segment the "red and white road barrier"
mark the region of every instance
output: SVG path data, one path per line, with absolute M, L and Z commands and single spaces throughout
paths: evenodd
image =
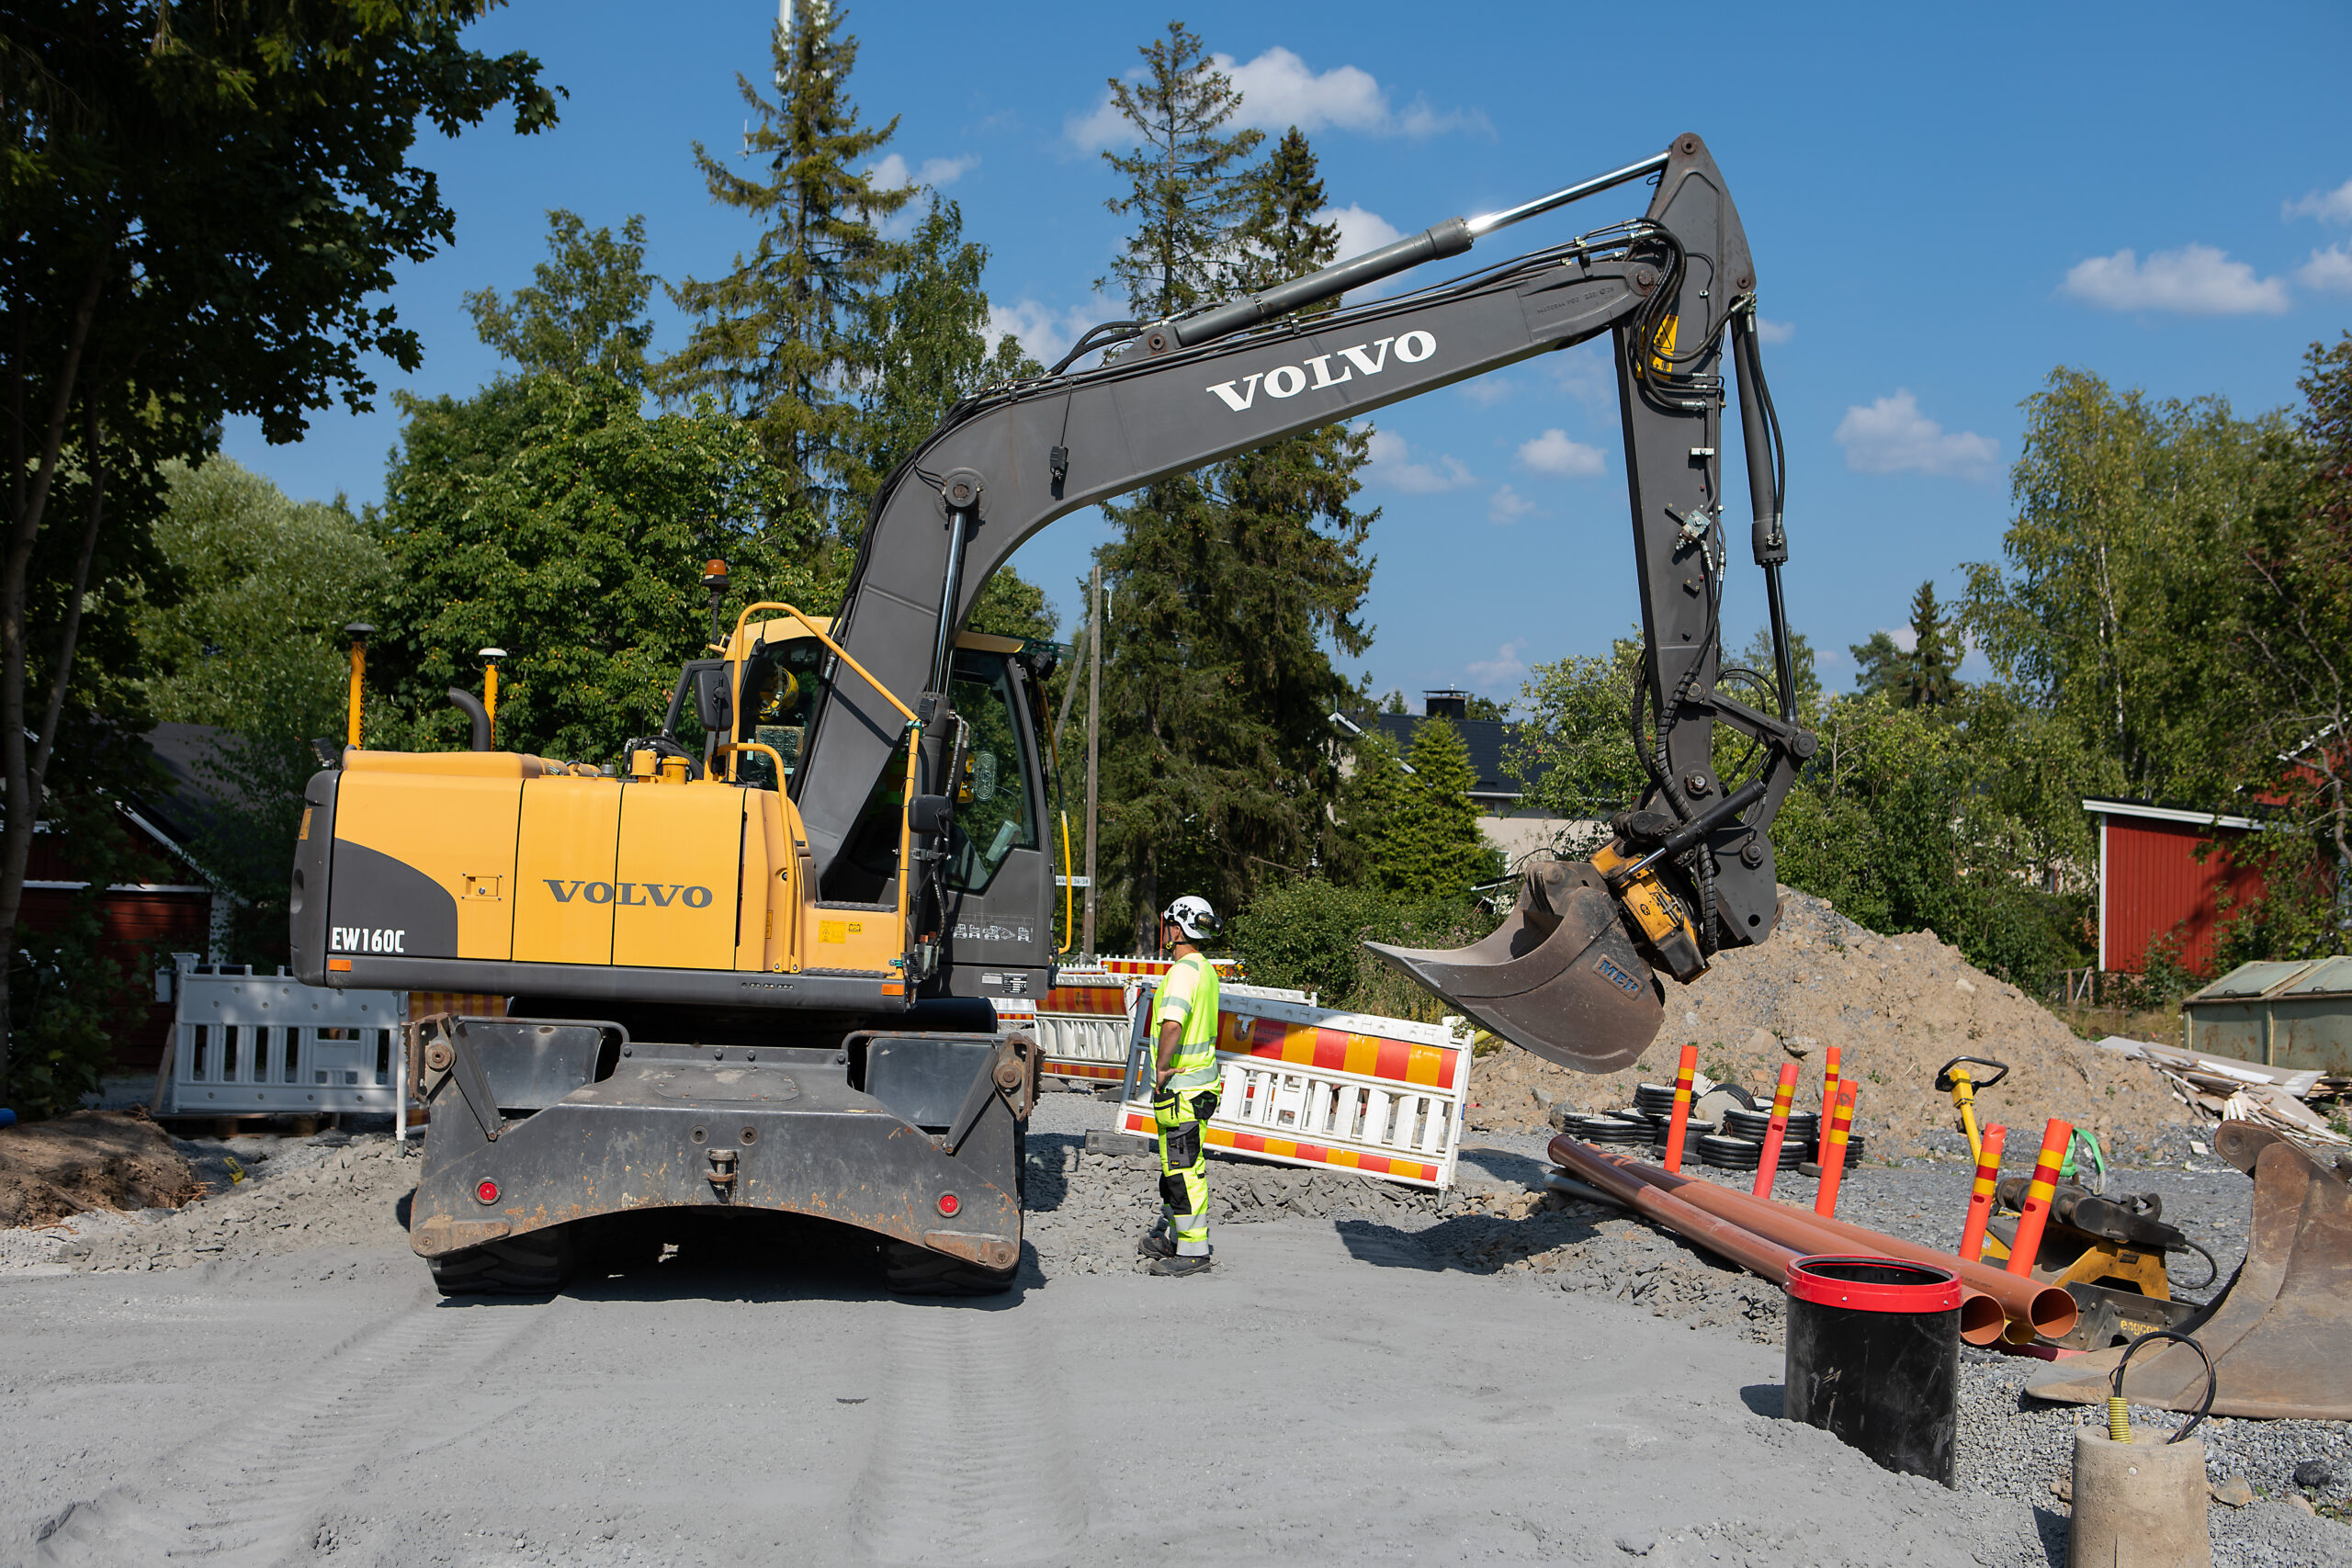
M 1444 1190 L 1453 1184 L 1466 1100 L 1474 1029 L 1463 1019 L 1429 1024 L 1323 1008 L 1295 994 L 1236 984 L 1221 987 L 1217 1047 L 1223 1072 L 1218 1111 L 1203 1128 L 1206 1145 L 1283 1164 L 1350 1169 L 1409 1185 Z M 1129 1133 L 1155 1135 L 1148 1072 L 1138 1072 L 1121 1108 L 1119 1126 Z M 1130 1037 L 1141 1067 L 1148 1046 L 1139 1027 Z M 1138 997 L 1136 1017 L 1148 1020 L 1151 986 Z

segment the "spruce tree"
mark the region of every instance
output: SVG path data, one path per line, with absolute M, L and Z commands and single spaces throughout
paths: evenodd
M 1109 864 L 1124 869 L 1139 945 L 1148 940 L 1146 923 L 1169 894 L 1197 890 L 1228 909 L 1239 893 L 1249 851 L 1225 844 L 1227 759 L 1251 755 L 1246 738 L 1229 734 L 1227 649 L 1204 634 L 1202 585 L 1217 571 L 1213 556 L 1225 532 L 1222 506 L 1201 474 L 1156 481 L 1125 503 L 1104 507 L 1121 536 L 1099 554 L 1115 610 L 1106 618 L 1102 835 Z M 1139 81 L 1110 80 L 1112 97 L 1136 135 L 1133 147 L 1102 155 L 1127 182 L 1127 192 L 1106 204 L 1136 225 L 1102 287 L 1118 287 L 1140 319 L 1157 319 L 1186 310 L 1212 296 L 1224 282 L 1252 195 L 1244 162 L 1263 139 L 1256 130 L 1226 131 L 1241 97 L 1184 24 L 1171 21 L 1167 36 L 1140 47 L 1146 71 Z
M 1922 582 L 1915 593 L 1909 620 L 1916 638 L 1907 661 L 1907 680 L 1901 695 L 1905 705 L 1916 707 L 1941 706 L 1951 700 L 1957 686 L 1952 667 L 1957 663 L 1954 627 L 1941 612 L 1931 579 Z
M 1444 718 L 1428 718 L 1416 727 L 1406 772 L 1387 739 L 1374 730 L 1362 737 L 1355 747 L 1355 767 L 1345 790 L 1341 817 L 1344 849 L 1342 863 L 1352 880 L 1413 905 L 1459 897 L 1494 869 L 1495 853 L 1484 841 L 1470 793 L 1476 780 L 1461 734 Z
M 879 187 L 862 168 L 894 135 L 898 121 L 865 127 L 846 89 L 859 46 L 831 5 L 791 6 L 773 34 L 775 96 L 739 75 L 739 92 L 756 118 L 746 138 L 746 153 L 765 163 L 765 177 L 745 177 L 697 141 L 694 152 L 713 200 L 752 215 L 763 226 L 756 245 L 721 277 L 685 281 L 669 289 L 674 303 L 699 319 L 686 345 L 660 367 L 660 389 L 674 399 L 707 391 L 752 425 L 770 461 L 785 475 L 788 503 L 842 531 L 852 500 L 868 488 L 859 391 L 878 370 L 875 301 L 905 262 L 905 246 L 884 237 L 876 224 L 913 200 L 915 189 Z

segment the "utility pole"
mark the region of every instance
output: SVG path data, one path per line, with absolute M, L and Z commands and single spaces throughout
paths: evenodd
M 1081 952 L 1091 956 L 1095 953 L 1099 770 L 1102 576 L 1099 561 L 1092 569 L 1090 584 L 1089 626 L 1090 630 L 1089 712 L 1087 733 L 1085 857 L 1085 898 Z

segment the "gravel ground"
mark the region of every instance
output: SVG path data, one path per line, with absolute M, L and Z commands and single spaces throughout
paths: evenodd
M 1554 1290 L 1626 1303 L 1686 1326 L 1777 1347 L 1786 1322 L 1781 1292 L 1668 1234 L 1600 1205 L 1537 1198 L 1549 1134 L 1487 1133 L 1461 1154 L 1462 1183 L 1449 1194 L 1411 1193 L 1380 1182 L 1218 1157 L 1210 1168 L 1216 1225 L 1293 1216 L 1336 1219 L 1340 1233 L 1364 1243 L 1403 1241 L 1441 1265 L 1524 1289 Z M 2211 1419 L 2199 1427 L 2213 1483 L 2244 1478 L 2256 1501 L 2211 1511 L 2216 1568 L 2352 1562 L 2352 1528 L 2337 1517 L 2352 1510 L 2352 1423 Z M 2074 1427 L 2091 1416 L 2079 1407 L 2026 1401 L 2020 1390 L 2038 1361 L 1963 1348 L 1957 1484 L 1962 1490 L 2030 1508 L 2040 1544 L 1985 1542 L 1988 1564 L 2063 1562 L 2067 1507 L 2052 1484 L 2070 1472 Z M 1155 1161 L 1083 1153 L 1083 1131 L 1108 1122 L 1108 1107 L 1078 1094 L 1043 1100 L 1031 1133 L 1030 1234 L 1044 1271 L 1122 1272 L 1138 1268 L 1132 1246 L 1158 1214 Z M 2213 1252 L 2224 1281 L 2244 1258 L 2251 1201 L 2248 1179 L 2191 1145 L 2192 1132 L 2176 1127 L 2157 1145 L 2180 1164 L 2112 1171 L 2108 1190 L 2161 1193 L 2165 1218 Z M 1939 1248 L 1957 1246 L 1973 1168 L 1963 1158 L 1916 1158 L 1849 1171 L 1841 1188 L 1839 1217 Z M 2175 1294 L 2195 1300 L 2201 1264 L 2188 1259 Z M 2171 1428 L 2186 1417 L 2134 1407 L 2134 1422 Z M 1747 1190 L 1753 1177 L 1691 1167 L 1691 1172 Z M 1777 1189 L 1783 1199 L 1811 1192 L 1812 1182 L 1788 1175 Z M 1780 1415 L 1777 1389 L 1750 1402 L 1761 1415 Z
M 1487 1134 L 1463 1153 L 1457 1189 L 1439 1195 L 1356 1177 L 1217 1157 L 1210 1168 L 1215 1225 L 1232 1228 L 1263 1221 L 1325 1221 L 1356 1258 L 1495 1279 L 1497 1288 L 1617 1301 L 1697 1333 L 1768 1348 L 1781 1343 L 1784 1316 L 1781 1292 L 1613 1209 L 1542 1194 L 1546 1134 Z M 168 1270 L 329 1247 L 399 1245 L 401 1200 L 413 1185 L 416 1147 L 363 1129 L 305 1139 L 192 1140 L 179 1144 L 213 1194 L 180 1211 L 85 1214 L 55 1226 L 0 1233 L 0 1274 Z M 2256 1501 L 2211 1511 L 2215 1562 L 2222 1567 L 2352 1562 L 2352 1529 L 2337 1517 L 2352 1508 L 2352 1425 L 2214 1420 L 2199 1428 L 2215 1483 L 2244 1478 Z M 1990 1512 L 1977 1558 L 1993 1568 L 2063 1562 L 2067 1506 L 2052 1483 L 2068 1471 L 2078 1408 L 2025 1402 L 2019 1390 L 2037 1363 L 1973 1350 L 1962 1352 L 1959 1491 Z M 1111 1122 L 1110 1107 L 1087 1093 L 1053 1093 L 1042 1100 L 1029 1131 L 1029 1280 L 1138 1271 L 1134 1244 L 1158 1216 L 1157 1164 L 1150 1156 L 1088 1154 L 1084 1134 Z M 1956 1244 L 1971 1172 L 1966 1160 L 1917 1158 L 1850 1171 L 1841 1193 L 1840 1216 L 1943 1248 Z M 2182 1134 L 2177 1165 L 2115 1172 L 2109 1190 L 2160 1191 L 2167 1218 L 2216 1253 L 2224 1279 L 2244 1255 L 2250 1185 L 2243 1175 L 2188 1147 Z M 1710 1561 L 1738 1562 L 1736 1533 L 1690 1536 Z M 1778 1389 L 1768 1384 L 1739 1391 L 1756 1416 L 1778 1416 Z M 2159 1427 L 2178 1422 L 2170 1413 L 2138 1411 L 2135 1418 Z M 1783 1177 L 1782 1196 L 1810 1191 L 1810 1181 Z M 1745 1188 L 1747 1178 L 1703 1173 Z

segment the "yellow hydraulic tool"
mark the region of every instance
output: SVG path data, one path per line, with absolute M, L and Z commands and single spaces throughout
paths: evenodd
M 1064 809 L 1060 814 L 1063 875 L 1061 879 L 1065 892 L 1064 940 L 1058 951 L 1066 953 L 1070 951 L 1075 940 L 1074 898 L 1075 882 L 1069 871 L 1072 862 L 1069 814 Z
M 347 711 L 347 744 L 354 749 L 361 747 L 366 639 L 376 630 L 370 624 L 354 622 L 343 628 L 350 639 Z
M 1978 1089 L 1992 1087 L 2007 1076 L 2008 1065 L 1989 1059 L 1959 1056 L 1945 1064 L 1937 1076 L 1933 1086 L 1938 1091 L 1950 1093 L 1969 1144 L 1972 1156 L 1981 1163 L 1982 1139 L 1973 1111 L 1973 1095 Z M 1991 1077 L 1977 1080 L 1970 1071 L 1972 1066 L 1994 1069 Z

